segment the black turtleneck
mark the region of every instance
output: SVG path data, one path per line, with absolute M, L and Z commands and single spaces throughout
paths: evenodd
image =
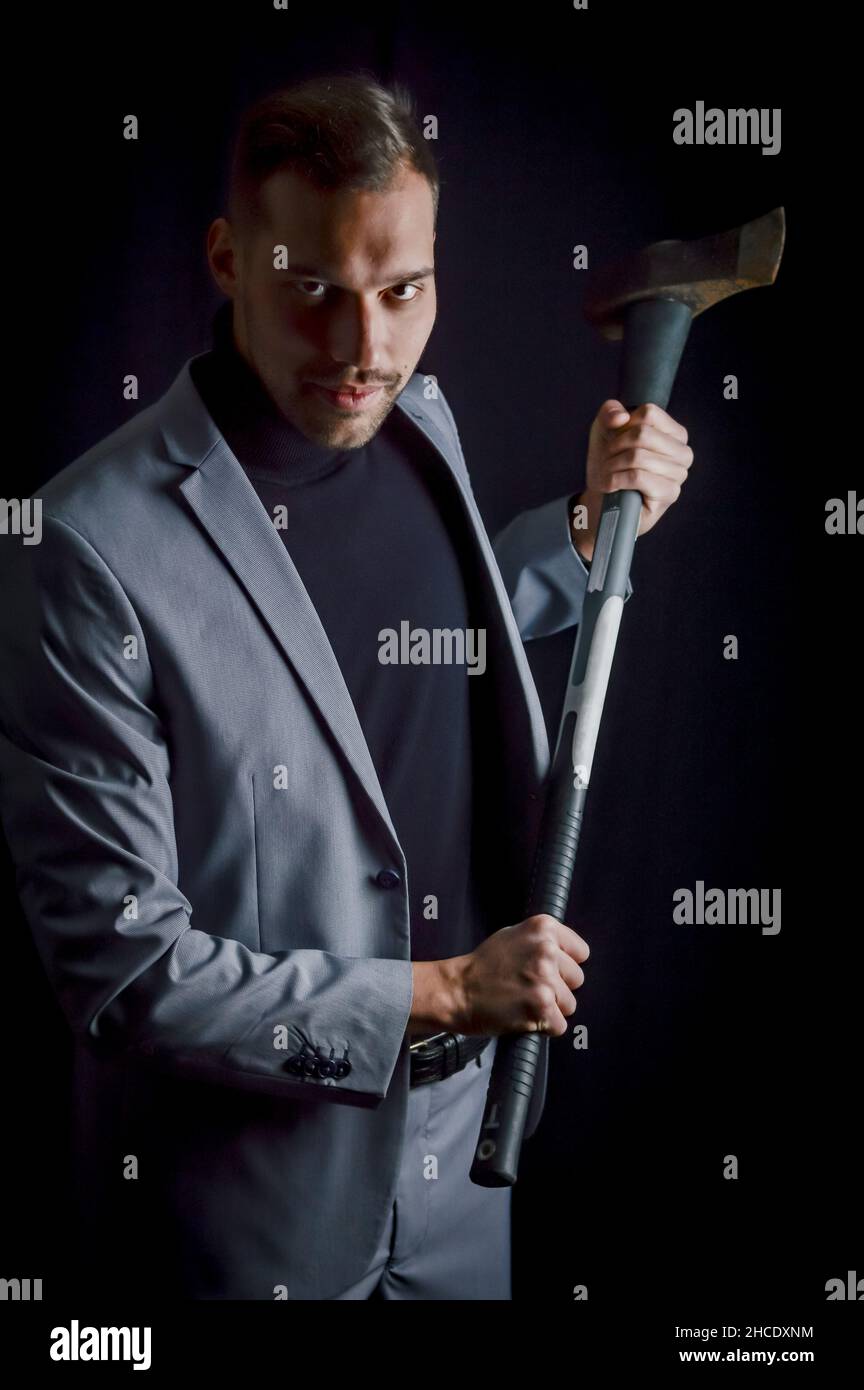
M 192 379 L 228 446 L 246 472 L 269 516 L 281 518 L 279 533 L 321 619 L 353 701 L 407 865 L 413 960 L 439 959 L 470 952 L 495 924 L 481 922 L 471 876 L 472 786 L 471 687 L 490 678 L 489 672 L 469 676 L 465 664 L 380 664 L 378 631 L 409 621 L 411 629 L 462 629 L 484 625 L 471 599 L 470 573 L 458 556 L 470 553 L 464 523 L 444 461 L 396 407 L 373 438 L 362 449 L 332 450 L 307 439 L 277 408 L 262 382 L 235 347 L 229 302 L 215 315 L 212 350 L 192 363 Z M 437 898 L 437 918 L 429 916 L 429 897 Z

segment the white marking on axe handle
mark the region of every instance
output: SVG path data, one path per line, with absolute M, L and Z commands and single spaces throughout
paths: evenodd
M 583 681 L 575 695 L 573 702 L 577 712 L 572 744 L 572 767 L 580 771 L 580 785 L 588 787 L 597 739 L 617 640 L 624 600 L 621 596 L 612 595 L 603 604 L 597 617 Z

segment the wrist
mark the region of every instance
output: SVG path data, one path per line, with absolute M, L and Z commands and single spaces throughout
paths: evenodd
M 437 963 L 441 968 L 442 1012 L 447 1021 L 445 1025 L 448 1031 L 463 1032 L 467 1016 L 465 979 L 467 966 L 471 958 L 470 953 L 442 960 Z
M 460 1031 L 459 1022 L 464 1016 L 464 992 L 462 980 L 466 955 L 435 961 L 418 961 L 412 963 L 413 983 L 413 997 L 407 1032 L 411 1034 L 431 1033 L 437 1030 Z

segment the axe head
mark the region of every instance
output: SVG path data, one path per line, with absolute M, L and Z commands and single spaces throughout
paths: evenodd
M 661 240 L 630 256 L 590 273 L 584 304 L 585 317 L 607 338 L 613 340 L 622 338 L 624 311 L 630 304 L 645 300 L 670 299 L 686 304 L 694 317 L 719 301 L 742 290 L 773 283 L 781 260 L 785 234 L 784 208 L 779 207 L 735 229 L 691 241 Z

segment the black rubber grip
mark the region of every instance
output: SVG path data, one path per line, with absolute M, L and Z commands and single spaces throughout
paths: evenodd
M 500 1035 L 492 1069 L 483 1120 L 470 1176 L 475 1184 L 487 1187 L 511 1186 L 516 1181 L 519 1160 L 543 1037 L 537 1033 Z M 569 738 L 560 739 L 562 758 L 552 773 L 558 784 L 550 787 L 532 875 L 527 916 L 546 913 L 561 921 L 566 913 L 581 830 L 586 789 L 574 787 L 570 769 Z

